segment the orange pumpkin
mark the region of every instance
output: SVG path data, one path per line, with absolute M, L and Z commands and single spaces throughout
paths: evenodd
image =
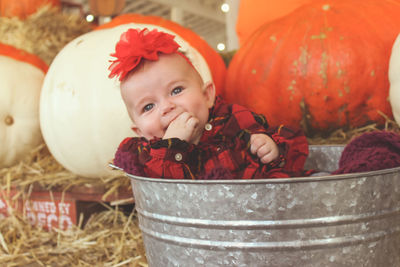
M 17 17 L 21 19 L 25 19 L 28 16 L 34 13 L 41 7 L 45 5 L 50 5 L 54 7 L 60 7 L 60 0 L 17 0 L 0 0 L 0 16 L 11 17 Z
M 95 15 L 104 16 L 110 16 L 118 14 L 122 11 L 125 6 L 125 0 L 89 0 L 89 4 L 91 12 Z
M 226 92 L 227 100 L 240 103 L 266 115 L 271 124 L 281 124 L 302 125 L 304 130 L 310 134 L 317 132 L 327 132 L 340 128 L 363 126 L 370 122 L 384 123 L 383 119 L 378 110 L 392 117 L 390 105 L 388 101 L 388 65 L 391 48 L 400 28 L 400 2 L 395 0 L 326 0 L 317 1 L 298 9 L 286 17 L 264 25 L 255 32 L 238 51 L 233 58 L 228 69 Z
M 226 71 L 226 66 L 221 56 L 203 39 L 198 35 L 189 29 L 182 26 L 172 21 L 161 18 L 163 17 L 153 16 L 146 16 L 138 14 L 124 14 L 114 18 L 111 22 L 101 25 L 96 29 L 101 29 L 112 28 L 121 25 L 131 23 L 150 24 L 159 26 L 172 31 L 179 35 L 181 37 L 193 47 L 203 56 L 209 67 L 218 94 L 222 94 L 224 90 Z
M 264 24 L 288 14 L 297 8 L 305 4 L 312 2 L 313 0 L 245 0 L 241 0 L 240 3 L 238 13 L 236 26 L 236 30 L 239 40 L 240 44 L 243 45 L 246 39 L 258 28 Z

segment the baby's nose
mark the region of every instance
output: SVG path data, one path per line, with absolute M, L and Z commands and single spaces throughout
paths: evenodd
M 162 109 L 162 114 L 165 115 L 166 115 L 172 111 L 176 108 L 176 106 L 173 102 L 169 101 L 165 100 L 167 101 L 164 101 Z

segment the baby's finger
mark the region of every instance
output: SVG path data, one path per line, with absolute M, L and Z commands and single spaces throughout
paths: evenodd
M 279 150 L 278 149 L 274 149 L 274 147 L 269 147 L 269 149 L 267 153 L 262 156 L 259 156 L 260 159 L 263 164 L 266 164 L 271 162 L 278 158 L 279 154 Z
M 188 112 L 184 112 L 180 114 L 172 121 L 171 120 L 169 127 L 173 127 L 182 128 L 188 127 L 187 124 L 187 123 L 191 116 Z
M 264 145 L 260 147 L 257 151 L 257 155 L 260 159 L 261 158 L 270 153 L 272 150 L 270 146 L 266 144 L 264 144 Z
M 178 117 L 174 119 L 176 120 L 186 123 L 187 121 L 191 116 L 188 112 L 182 112 L 181 114 L 177 116 Z
M 269 153 L 260 158 L 260 161 L 264 164 L 265 164 L 269 163 L 273 161 L 275 157 L 274 158 L 273 153 Z
M 190 117 L 189 117 L 186 124 L 191 128 L 193 129 L 196 128 L 199 122 L 197 118 L 192 116 Z
M 259 148 L 265 143 L 261 138 L 257 138 L 253 136 L 251 136 L 250 141 L 250 150 L 252 154 L 256 154 Z

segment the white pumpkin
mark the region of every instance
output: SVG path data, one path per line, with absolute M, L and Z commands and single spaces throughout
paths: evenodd
M 123 32 L 130 28 L 142 28 L 146 27 L 151 30 L 155 28 L 176 35 L 176 34 L 161 27 L 150 25 L 130 23 L 111 28 L 93 31 L 85 34 L 68 43 L 58 54 L 53 61 L 45 78 L 41 94 L 40 111 L 40 120 L 42 132 L 45 141 L 50 151 L 57 161 L 70 171 L 81 176 L 97 178 L 98 177 L 112 176 L 113 172 L 109 170 L 107 165 L 113 158 L 118 145 L 126 137 L 135 135 L 131 129 L 132 124 L 120 95 L 118 79 L 108 79 L 109 60 L 114 59 L 109 55 L 115 51 L 115 45 Z M 181 38 L 177 36 L 175 40 L 179 43 L 206 82 L 211 80 L 211 73 L 205 60 L 197 51 Z
M 39 119 L 39 104 L 40 92 L 45 74 L 43 70 L 38 67 L 31 64 L 8 56 L 0 55 L 0 89 L 1 87 L 0 107 L 0 168 L 11 166 L 28 154 L 34 148 L 43 142 L 40 130 Z
M 389 80 L 390 82 L 389 99 L 392 109 L 392 112 L 394 116 L 396 122 L 400 125 L 400 36 L 399 34 L 394 43 L 391 54 L 389 65 Z

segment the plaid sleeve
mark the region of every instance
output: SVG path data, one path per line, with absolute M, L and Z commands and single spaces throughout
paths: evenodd
M 230 126 L 237 130 L 241 130 L 245 129 L 247 131 L 251 134 L 260 133 L 266 133 L 266 131 L 269 127 L 268 123 L 264 116 L 250 111 L 244 107 L 234 104 L 232 107 L 232 116 L 230 120 Z
M 280 150 L 280 154 L 282 158 L 280 165 L 282 165 L 284 171 L 295 174 L 303 172 L 305 162 L 309 153 L 308 142 L 302 130 L 300 129 L 296 129 L 283 125 L 275 127 L 268 128 L 268 133 L 273 139 L 277 144 Z
M 268 169 L 275 168 L 282 168 L 289 172 L 295 172 L 303 170 L 304 164 L 308 154 L 308 143 L 306 138 L 301 130 L 288 127 L 288 126 L 281 125 L 277 127 L 270 127 L 265 117 L 261 114 L 254 113 L 245 108 L 238 105 L 232 105 L 232 112 L 234 123 L 230 122 L 231 126 L 235 126 L 240 129 L 240 138 L 246 142 L 249 149 L 250 145 L 250 135 L 260 133 L 269 135 L 275 142 L 278 146 L 279 150 L 279 157 L 272 162 L 268 163 Z
M 130 174 L 141 176 L 145 175 L 143 166 L 139 160 L 139 144 L 145 141 L 140 138 L 125 138 L 120 144 L 115 154 L 113 162 L 117 166 L 121 168 L 126 172 Z
M 135 175 L 157 178 L 190 179 L 194 179 L 196 174 L 194 170 L 198 170 L 199 154 L 192 144 L 191 145 L 186 142 L 176 138 L 168 139 L 154 139 L 149 141 L 144 138 L 133 137 L 135 138 L 126 138 L 120 145 L 115 155 L 114 162 L 115 165 L 121 168 L 126 172 Z

